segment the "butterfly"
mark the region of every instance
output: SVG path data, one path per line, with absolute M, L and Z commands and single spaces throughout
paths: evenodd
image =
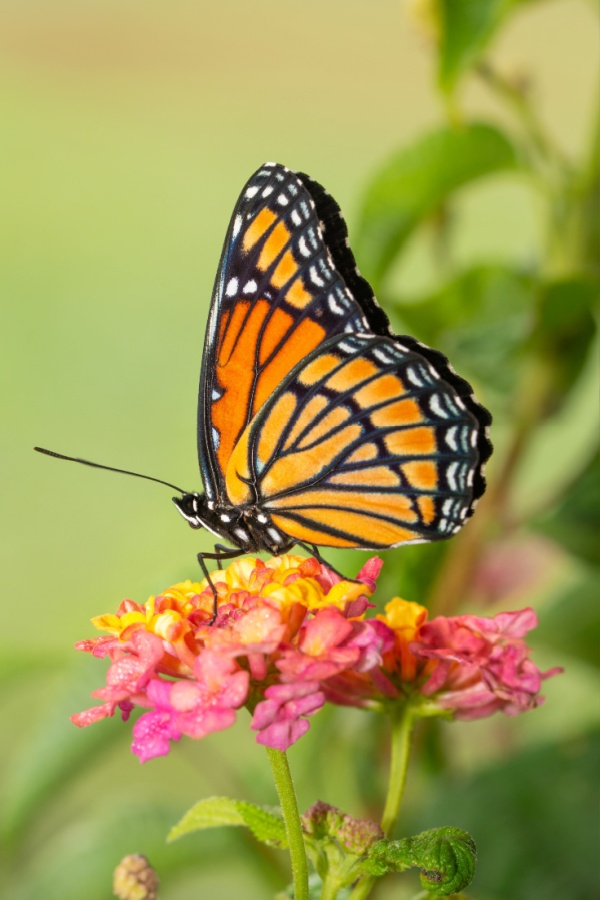
M 226 236 L 213 291 L 201 367 L 197 435 L 203 493 L 184 493 L 173 501 L 192 528 L 205 528 L 234 547 L 216 544 L 215 554 L 201 553 L 198 558 L 208 578 L 204 558 L 224 559 L 250 552 L 284 553 L 297 544 L 319 555 L 318 547 L 381 549 L 448 538 L 462 528 L 485 489 L 483 467 L 492 450 L 488 435 L 491 414 L 475 400 L 470 384 L 454 373 L 446 357 L 409 336 L 395 336 L 367 281 L 359 274 L 339 207 L 325 189 L 307 175 L 267 162 L 247 182 L 236 204 Z

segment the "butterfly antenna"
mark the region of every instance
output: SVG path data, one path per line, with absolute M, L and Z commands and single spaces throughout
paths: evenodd
M 119 468 L 111 467 L 86 460 L 81 458 L 77 458 L 65 455 L 43 448 L 35 446 L 33 449 L 38 452 L 58 459 L 80 463 L 92 467 L 129 475 L 162 484 L 174 489 L 183 495 L 188 492 L 170 483 L 154 477 Z

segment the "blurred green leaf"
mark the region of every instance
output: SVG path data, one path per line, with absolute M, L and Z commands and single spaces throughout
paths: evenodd
M 69 720 L 70 715 L 95 704 L 90 698 L 91 691 L 99 686 L 99 678 L 85 664 L 83 660 L 78 661 L 67 668 L 64 679 L 49 699 L 45 714 L 37 719 L 9 769 L 6 773 L 6 785 L 4 790 L 2 832 L 6 845 L 16 847 L 22 837 L 35 823 L 37 808 L 61 800 L 67 782 L 71 783 L 77 775 L 93 767 L 110 746 L 124 738 L 122 722 L 116 718 L 82 730 L 76 728 Z
M 367 188 L 358 232 L 358 256 L 366 276 L 377 283 L 385 274 L 411 233 L 423 219 L 435 212 L 457 189 L 478 179 L 495 173 L 518 168 L 519 164 L 517 154 L 508 138 L 496 128 L 484 123 L 472 123 L 461 127 L 443 127 L 431 132 L 407 148 L 403 149 L 386 165 L 381 168 Z
M 490 265 L 474 267 L 463 272 L 434 293 L 418 302 L 399 302 L 397 306 L 400 317 L 408 332 L 427 343 L 440 348 L 451 358 L 454 365 L 467 376 L 492 388 L 508 400 L 516 384 L 525 343 L 531 332 L 534 316 L 534 284 L 530 276 L 505 266 Z
M 598 650 L 600 643 L 600 606 L 598 602 L 598 584 L 597 571 L 587 569 L 578 582 L 565 590 L 563 594 L 551 607 L 544 610 L 535 634 L 536 645 L 555 651 L 565 656 L 580 659 L 600 669 Z
M 541 358 L 547 367 L 551 383 L 551 393 L 548 412 L 552 413 L 557 409 L 580 375 L 596 331 L 593 310 L 600 302 L 600 279 L 584 275 L 551 283 L 541 286 L 537 300 L 537 318 L 532 336 L 531 347 Z
M 164 838 L 176 813 L 175 806 L 158 805 L 153 797 L 144 801 L 121 795 L 120 803 L 109 803 L 108 808 L 101 806 L 105 795 L 78 817 L 62 823 L 48 834 L 35 853 L 23 852 L 20 867 L 4 873 L 6 878 L 2 895 L 15 900 L 105 900 L 111 896 L 112 872 L 122 857 L 129 853 L 144 852 L 163 881 L 160 896 L 171 895 L 177 879 L 194 879 L 194 889 L 190 889 L 188 896 L 200 896 L 201 888 L 206 896 L 247 896 L 256 899 L 270 894 L 268 876 L 261 879 L 256 861 L 240 841 L 233 844 L 236 861 L 242 858 L 246 870 L 231 865 L 232 844 L 230 835 L 226 840 L 215 833 L 204 837 L 202 855 L 193 841 L 167 845 Z M 229 893 L 212 894 L 210 889 L 212 878 L 211 868 L 227 872 Z
M 454 88 L 459 77 L 470 67 L 477 62 L 486 47 L 509 13 L 517 7 L 524 4 L 524 0 L 438 0 L 440 21 L 439 82 L 443 90 L 449 92 Z
M 600 566 L 600 453 L 596 453 L 586 470 L 549 513 L 533 521 L 533 526 L 550 537 L 574 555 L 595 566 Z
M 478 868 L 472 887 L 472 896 L 500 900 L 589 900 L 597 891 L 597 874 L 591 862 L 597 852 L 598 832 L 596 792 L 589 787 L 596 783 L 600 754 L 600 735 L 595 735 L 562 744 L 553 743 L 499 762 L 476 775 L 449 773 L 429 784 L 429 793 L 421 791 L 418 809 L 408 827 L 420 828 L 451 818 L 475 837 L 478 851 Z
M 279 815 L 275 814 L 269 809 L 246 802 L 224 797 L 211 797 L 196 803 L 171 830 L 167 840 L 172 841 L 192 832 L 224 826 L 247 826 L 258 840 L 270 846 L 285 847 L 287 843 L 284 823 Z

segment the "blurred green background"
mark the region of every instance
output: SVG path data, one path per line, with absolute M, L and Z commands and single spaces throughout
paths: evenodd
M 371 275 L 394 323 L 447 352 L 495 415 L 491 477 L 507 489 L 501 522 L 490 519 L 460 596 L 453 596 L 450 549 L 425 547 L 387 554 L 379 602 L 398 594 L 421 603 L 432 597 L 440 609 L 487 612 L 533 604 L 542 624 L 533 642 L 539 666 L 564 665 L 567 673 L 547 684 L 547 706 L 523 718 L 426 728 L 419 736 L 402 831 L 452 823 L 470 830 L 480 846 L 480 867 L 471 895 L 478 900 L 585 898 L 597 891 L 590 861 L 596 826 L 589 804 L 599 743 L 596 571 L 597 477 L 591 463 L 597 438 L 597 355 L 591 343 L 596 275 L 592 251 L 566 260 L 547 242 L 547 201 L 521 166 L 501 166 L 422 214 L 383 272 L 377 261 L 377 191 L 389 160 L 429 132 L 477 119 L 512 128 L 510 103 L 482 77 L 464 77 L 454 92 L 440 92 L 430 32 L 433 3 L 384 0 L 224 3 L 4 0 L 0 9 L 0 101 L 2 161 L 2 426 L 3 530 L 2 722 L 3 896 L 16 900 L 110 897 L 111 870 L 125 853 L 145 852 L 160 872 L 162 900 L 199 896 L 264 898 L 287 883 L 286 856 L 259 849 L 241 831 L 214 831 L 166 846 L 163 835 L 196 798 L 223 793 L 267 804 L 276 802 L 264 751 L 255 745 L 243 712 L 235 729 L 197 744 L 184 740 L 169 756 L 142 767 L 129 751 L 130 726 L 110 721 L 79 732 L 67 720 L 102 682 L 101 663 L 75 657 L 72 642 L 94 633 L 88 619 L 130 597 L 139 602 L 175 581 L 199 577 L 194 555 L 212 541 L 184 526 L 165 488 L 42 458 L 30 452 L 34 444 L 171 480 L 189 490 L 200 489 L 195 448 L 195 413 L 200 355 L 213 278 L 231 211 L 245 179 L 270 158 L 309 173 L 327 187 L 344 210 L 360 267 Z M 485 56 L 534 104 L 544 130 L 575 168 L 590 152 L 599 71 L 597 4 L 583 0 L 493 4 L 481 6 L 507 16 Z M 354 814 L 378 816 L 388 747 L 382 723 L 363 713 L 325 710 L 290 754 L 302 809 L 320 798 Z M 559 400 L 532 417 L 509 480 L 501 481 L 514 441 L 530 369 L 549 358 Z M 331 553 L 332 562 L 352 574 L 365 558 L 359 554 Z M 409 897 L 399 879 L 381 887 L 379 896 Z

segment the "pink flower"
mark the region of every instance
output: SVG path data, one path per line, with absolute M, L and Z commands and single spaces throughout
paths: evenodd
M 501 710 L 511 716 L 541 704 L 540 682 L 560 670 L 541 673 L 530 659 L 524 637 L 538 621 L 530 609 L 489 618 L 466 616 L 428 620 L 425 607 L 396 598 L 386 605 L 385 614 L 366 620 L 365 613 L 381 567 L 379 558 L 368 560 L 355 581 L 346 581 L 318 561 L 289 554 L 264 561 L 246 556 L 211 575 L 217 595 L 217 618 L 212 620 L 214 596 L 209 583 L 179 582 L 142 605 L 125 599 L 114 614 L 103 614 L 92 621 L 108 635 L 77 644 L 78 649 L 111 660 L 104 686 L 93 693 L 103 703 L 71 717 L 76 725 L 85 726 L 120 712 L 125 720 L 137 706 L 143 711 L 134 728 L 133 750 L 143 761 L 168 753 L 172 742 L 186 736 L 197 739 L 233 725 L 237 710 L 246 703 L 253 712 L 252 724 L 258 742 L 284 751 L 309 729 L 309 719 L 327 702 L 384 710 L 401 703 L 421 702 L 426 711 L 451 710 L 459 718 L 477 718 Z
M 128 718 L 136 700 L 140 700 L 163 655 L 162 642 L 154 635 L 142 631 L 133 633 L 131 641 L 120 647 L 115 653 L 114 661 L 107 671 L 106 686 L 95 691 L 92 695 L 106 701 L 102 706 L 96 707 L 75 715 L 70 718 L 79 727 L 84 727 L 108 716 L 112 716 L 117 708 L 121 709 L 124 719 Z
M 426 696 L 434 696 L 441 708 L 453 710 L 456 718 L 474 719 L 489 715 L 499 709 L 508 715 L 516 715 L 540 705 L 545 699 L 539 695 L 542 680 L 561 671 L 559 667 L 542 674 L 528 656 L 529 650 L 522 637 L 538 624 L 533 609 L 527 608 L 517 612 L 502 613 L 491 619 L 468 615 L 449 618 L 439 617 L 421 626 L 417 639 L 410 644 L 410 650 L 416 657 L 435 661 L 420 691 Z
M 262 701 L 256 706 L 251 725 L 252 729 L 258 731 L 257 742 L 279 750 L 285 751 L 309 729 L 309 723 L 306 718 L 319 710 L 325 702 L 325 696 L 319 689 L 318 681 L 308 681 L 274 685 L 267 688 L 264 693 L 267 699 Z
M 170 682 L 159 679 L 152 680 L 147 687 L 147 698 L 154 707 L 154 711 L 142 715 L 134 727 L 133 751 L 144 762 L 151 758 L 168 753 L 170 740 L 179 740 L 182 734 L 198 739 L 210 733 L 230 727 L 235 720 L 235 710 L 246 702 L 249 680 L 248 673 L 240 669 L 233 660 L 206 651 L 197 660 L 194 670 L 195 680 Z

